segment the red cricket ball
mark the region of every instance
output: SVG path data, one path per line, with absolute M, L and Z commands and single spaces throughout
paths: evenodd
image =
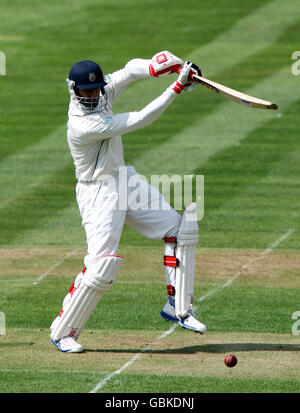
M 230 367 L 234 367 L 237 363 L 237 359 L 235 355 L 231 354 L 227 354 L 225 357 L 224 362 L 226 365 L 226 366 Z

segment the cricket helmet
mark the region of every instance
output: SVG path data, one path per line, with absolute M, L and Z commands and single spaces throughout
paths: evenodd
M 107 84 L 104 79 L 103 73 L 101 69 L 98 64 L 92 61 L 88 60 L 84 60 L 78 62 L 74 64 L 70 70 L 69 75 L 69 80 L 75 81 L 74 82 L 75 87 L 79 89 L 86 90 L 103 87 Z

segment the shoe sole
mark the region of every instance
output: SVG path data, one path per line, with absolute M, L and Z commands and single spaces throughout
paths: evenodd
M 179 323 L 179 319 L 173 317 L 163 311 L 161 311 L 160 314 L 161 317 L 167 321 L 173 322 L 175 323 Z
M 201 334 L 201 335 L 205 333 L 206 331 L 207 330 L 202 331 L 198 329 L 192 327 L 185 324 L 180 320 L 179 322 L 178 322 L 180 326 L 186 329 L 188 329 L 197 333 Z

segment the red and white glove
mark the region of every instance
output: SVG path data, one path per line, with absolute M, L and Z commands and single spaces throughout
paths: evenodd
M 174 82 L 171 86 L 174 91 L 178 94 L 180 94 L 187 86 L 187 88 L 191 86 L 191 81 L 189 77 L 191 69 L 192 63 L 188 62 L 185 62 L 183 66 L 181 67 L 179 76 L 176 82 Z
M 201 76 L 202 77 L 201 69 L 195 64 L 188 61 L 189 62 L 185 62 L 190 65 L 190 71 L 188 75 L 187 83 L 185 83 L 184 88 L 184 90 L 189 92 L 195 89 L 199 84 L 198 80 L 193 80 L 193 75 Z M 181 74 L 182 67 L 178 68 L 177 69 L 177 73 Z
M 175 56 L 175 55 L 168 51 L 163 51 L 154 55 L 149 66 L 149 72 L 151 76 L 156 77 L 164 75 L 170 74 L 177 71 L 177 69 L 181 67 L 183 63 L 183 60 Z
M 194 73 L 196 75 L 202 77 L 201 69 L 196 65 L 197 64 L 192 63 L 191 68 L 189 75 L 189 79 L 193 80 L 192 79 Z M 185 87 L 185 91 L 187 91 L 189 92 L 195 89 L 200 84 L 199 81 L 195 80 L 193 81 L 192 81 L 188 87 Z M 190 63 L 189 61 L 188 63 Z

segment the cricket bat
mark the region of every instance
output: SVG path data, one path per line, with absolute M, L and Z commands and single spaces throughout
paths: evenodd
M 211 90 L 222 95 L 227 98 L 231 99 L 233 101 L 246 106 L 251 107 L 265 109 L 271 109 L 278 110 L 278 105 L 274 103 L 254 97 L 235 90 L 228 87 L 205 78 L 194 74 L 192 74 L 192 79 L 196 79 L 201 85 L 205 86 Z M 176 69 L 176 73 L 180 73 L 181 67 Z
M 240 104 L 247 106 L 256 108 L 269 109 L 274 109 L 274 110 L 278 109 L 278 105 L 274 103 L 254 97 L 235 90 L 221 84 L 212 81 L 203 77 L 197 75 L 193 75 L 193 79 L 197 79 L 201 85 L 205 86 L 211 90 L 224 96 Z

